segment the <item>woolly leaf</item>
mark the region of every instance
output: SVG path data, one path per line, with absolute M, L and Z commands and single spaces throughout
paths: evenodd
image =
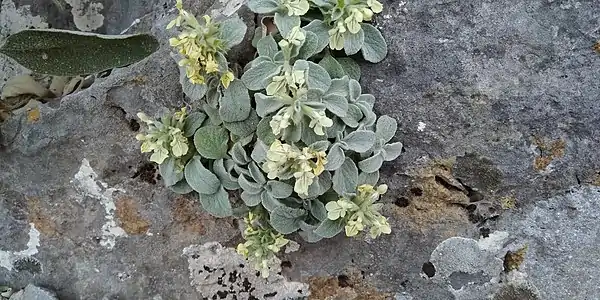
M 206 118 L 205 114 L 201 112 L 192 112 L 186 118 L 183 131 L 184 131 L 184 135 L 185 137 L 189 137 L 193 136 L 196 130 L 201 127 L 202 124 Z
M 350 104 L 348 108 L 347 114 L 345 117 L 341 117 L 342 121 L 348 126 L 354 128 L 356 128 L 358 125 L 363 116 L 362 112 L 358 106 L 354 104 Z
M 260 140 L 258 140 L 255 144 L 255 145 L 251 154 L 251 158 L 257 163 L 263 163 L 266 159 L 267 151 L 268 147 Z
M 261 203 L 262 199 L 261 193 L 255 194 L 250 193 L 246 191 L 243 191 L 240 196 L 241 198 L 247 206 L 252 207 L 257 205 Z
M 371 131 L 365 130 L 358 130 L 349 134 L 342 140 L 347 148 L 351 150 L 359 153 L 363 153 L 367 151 L 373 147 L 375 140 L 375 133 Z
M 276 112 L 285 105 L 282 102 L 277 100 L 277 97 L 273 96 L 268 96 L 261 93 L 255 93 L 256 110 L 257 114 L 262 118 L 269 114 Z
M 240 142 L 236 142 L 232 147 L 232 148 L 229 153 L 233 160 L 239 165 L 245 165 L 249 163 L 250 159 L 247 154 L 245 150 Z
M 306 223 L 307 222 L 301 221 L 300 226 L 301 230 L 299 234 L 304 240 L 310 243 L 315 243 L 323 239 L 324 238 L 314 233 L 314 231 L 317 227 L 318 226 L 308 224 Z
M 283 199 L 289 197 L 290 197 L 293 192 L 293 186 L 283 182 L 275 181 L 268 181 L 265 188 L 270 195 L 275 198 L 279 199 Z
M 228 190 L 236 190 L 240 188 L 236 178 L 231 175 L 227 170 L 224 165 L 224 161 L 223 159 L 219 159 L 214 161 L 212 169 L 215 174 L 219 179 L 224 188 Z
M 340 233 L 343 229 L 344 228 L 344 224 L 342 220 L 338 220 L 334 221 L 327 219 L 324 222 L 319 225 L 317 229 L 314 230 L 314 233 L 322 237 L 327 238 L 331 238 L 335 236 Z
M 272 196 L 268 193 L 264 191 L 261 195 L 261 202 L 264 208 L 271 213 L 278 207 L 283 205 L 280 201 Z
M 168 187 L 169 189 L 175 193 L 183 195 L 186 194 L 191 193 L 193 190 L 186 181 L 187 180 L 182 180 L 173 185 Z
M 353 55 L 359 52 L 363 46 L 365 37 L 362 28 L 355 34 L 353 34 L 348 31 L 344 34 L 344 50 L 347 56 L 348 55 Z
M 375 97 L 373 95 L 369 94 L 361 94 L 356 100 L 356 104 L 360 104 L 364 106 L 370 110 L 372 110 L 374 106 L 375 101 Z
M 293 27 L 300 26 L 300 17 L 295 15 L 289 16 L 289 15 L 285 13 L 281 13 L 277 12 L 274 17 L 274 22 L 282 36 L 282 37 L 287 38 Z
M 319 221 L 323 221 L 327 219 L 327 211 L 324 204 L 320 201 L 318 199 L 314 199 L 311 203 L 311 207 L 310 211 L 313 216 Z
M 256 133 L 259 140 L 263 142 L 266 145 L 270 145 L 276 140 L 276 136 L 273 133 L 269 123 L 271 121 L 271 117 L 267 117 L 260 120 L 256 129 Z
M 222 124 L 222 122 L 218 109 L 207 104 L 202 104 L 202 109 L 206 114 L 209 118 L 210 123 L 215 126 Z
M 345 57 L 341 58 L 337 58 L 338 63 L 340 64 L 345 72 L 351 79 L 360 80 L 361 74 L 361 70 L 359 65 L 352 58 L 348 57 Z
M 393 118 L 386 115 L 382 115 L 377 121 L 376 126 L 376 138 L 384 143 L 389 142 L 394 136 L 396 132 L 397 128 L 397 121 Z
M 35 73 L 62 76 L 73 76 L 98 73 L 107 70 L 126 66 L 138 62 L 156 51 L 159 45 L 158 41 L 150 35 L 145 34 L 137 35 L 104 35 L 65 30 L 49 29 L 35 29 L 31 30 L 24 30 L 9 36 L 0 51 Z
M 176 169 L 176 159 L 172 157 L 169 157 L 162 162 L 159 166 L 159 172 L 166 186 L 170 186 L 174 185 L 182 179 L 184 175 L 183 172 Z
M 270 222 L 272 227 L 280 233 L 285 234 L 290 234 L 296 231 L 300 228 L 300 221 L 306 216 L 306 211 L 302 209 L 296 209 L 281 205 L 276 208 L 271 212 L 270 217 Z
M 206 194 L 212 194 L 217 192 L 220 186 L 220 182 L 217 176 L 204 167 L 199 156 L 194 156 L 187 164 L 184 170 L 185 178 L 187 182 L 193 189 L 199 193 Z
M 358 183 L 358 170 L 354 162 L 350 158 L 346 158 L 344 162 L 340 168 L 335 172 L 332 178 L 333 188 L 339 195 L 343 195 L 347 193 L 355 193 Z
M 308 189 L 308 194 L 306 198 L 315 198 L 322 195 L 328 191 L 331 187 L 332 183 L 332 179 L 331 174 L 327 171 L 325 171 L 315 179 Z
M 329 54 L 326 54 L 323 58 L 319 63 L 319 65 L 323 67 L 329 74 L 331 78 L 340 78 L 346 75 L 347 75 L 344 69 L 340 63 L 334 58 Z
M 349 79 L 349 93 L 350 99 L 354 102 L 359 98 L 362 92 L 362 90 L 359 82 L 356 80 L 351 79 L 350 81 Z
M 331 171 L 337 170 L 337 169 L 341 167 L 344 162 L 346 158 L 344 152 L 339 143 L 336 143 L 331 147 L 327 156 L 327 164 L 325 165 L 325 169 Z
M 262 62 L 252 67 L 242 75 L 241 79 L 246 86 L 250 90 L 261 90 L 266 88 L 272 77 L 280 73 L 281 66 L 275 63 L 267 61 L 262 61 Z
M 216 159 L 223 158 L 227 155 L 229 136 L 226 130 L 219 126 L 214 126 L 210 125 L 199 128 L 194 135 L 194 144 L 199 154 L 203 157 L 210 159 Z
M 387 45 L 381 33 L 373 26 L 364 22 L 361 27 L 364 31 L 364 43 L 362 48 L 362 52 L 363 56 L 366 60 L 370 62 L 375 63 L 382 61 L 387 55 Z
M 307 59 L 318 53 L 318 36 L 314 33 L 306 30 L 305 35 L 306 35 L 305 40 L 302 46 L 299 50 L 299 52 L 297 56 L 297 58 L 302 59 Z
M 368 158 L 363 160 L 358 163 L 359 168 L 364 172 L 370 173 L 375 172 L 380 169 L 384 159 L 383 155 L 380 153 L 375 153 L 374 155 Z
M 349 77 L 347 76 L 342 76 L 344 77 L 333 79 L 332 81 L 329 90 L 324 94 L 328 95 L 332 95 L 333 94 L 345 97 L 348 97 L 349 93 Z
M 379 171 L 374 171 L 376 172 L 368 173 L 362 172 L 359 174 L 358 181 L 359 186 L 364 184 L 368 184 L 374 186 L 378 183 L 379 179 Z
M 383 147 L 383 157 L 385 161 L 391 161 L 397 158 L 402 152 L 403 144 L 400 142 L 395 142 L 397 143 L 387 144 Z
M 321 52 L 329 43 L 329 35 L 328 31 L 330 29 L 326 23 L 321 20 L 313 20 L 307 25 L 302 28 L 315 34 L 318 38 L 315 49 L 315 53 Z
M 321 141 L 318 141 L 310 144 L 310 148 L 316 151 L 327 151 L 327 150 L 331 143 L 329 141 L 325 140 Z
M 255 162 L 251 162 L 248 166 L 249 173 L 253 180 L 259 184 L 263 185 L 266 183 L 266 179 L 263 173 Z
M 237 14 L 229 17 L 221 22 L 219 29 L 220 29 L 219 38 L 225 42 L 227 48 L 230 48 L 241 43 L 243 40 L 247 30 L 246 24 L 241 20 Z
M 340 117 L 345 117 L 347 113 L 348 109 L 348 102 L 346 97 L 340 95 L 334 94 L 330 94 L 326 96 L 322 98 L 322 100 L 328 110 L 334 114 Z
M 250 0 L 247 4 L 248 8 L 253 12 L 257 14 L 269 14 L 275 12 L 279 7 L 279 2 L 274 0 Z
M 234 135 L 241 137 L 246 137 L 252 134 L 256 129 L 258 125 L 259 119 L 255 111 L 251 110 L 248 118 L 242 121 L 238 122 L 224 122 L 223 125 Z
M 329 75 L 325 69 L 317 64 L 309 61 L 308 64 L 308 69 L 307 84 L 310 89 L 315 89 L 320 91 L 324 93 L 328 90 L 331 84 L 331 79 Z
M 275 55 L 278 51 L 278 47 L 277 44 L 272 35 L 268 35 L 260 39 L 256 45 L 259 56 L 268 57 L 272 59 L 273 59 Z
M 238 182 L 241 188 L 245 191 L 252 194 L 256 194 L 260 193 L 263 189 L 262 185 L 259 184 L 254 182 L 249 181 L 243 174 L 238 177 Z
M 216 192 L 212 194 L 199 194 L 199 199 L 202 206 L 208 213 L 216 217 L 227 217 L 232 215 L 233 213 L 231 205 L 229 201 L 229 195 L 221 185 Z
M 223 91 L 223 96 L 219 102 L 219 112 L 223 122 L 238 122 L 246 120 L 250 114 L 251 108 L 250 95 L 249 97 L 248 91 L 241 80 L 235 79 L 230 84 L 228 88 Z

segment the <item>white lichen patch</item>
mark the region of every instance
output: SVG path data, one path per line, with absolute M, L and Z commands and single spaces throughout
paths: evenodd
M 31 257 L 38 253 L 38 248 L 40 245 L 40 233 L 35 227 L 35 223 L 30 223 L 29 238 L 28 243 L 27 241 L 26 249 L 18 252 L 0 250 L 0 266 L 10 271 L 13 269 L 13 265 L 16 260 L 24 258 Z
M 417 127 L 417 131 L 421 132 L 425 130 L 426 126 L 426 123 L 422 122 L 419 122 Z
M 104 8 L 102 3 L 92 3 L 91 0 L 65 0 L 72 8 L 71 12 L 73 16 L 75 25 L 79 30 L 84 31 L 91 31 L 95 30 L 99 28 L 103 25 L 104 21 L 104 16 L 101 12 Z
M 187 257 L 190 272 L 191 284 L 203 297 L 223 299 L 268 299 L 277 300 L 302 298 L 309 295 L 309 285 L 299 282 L 289 282 L 275 270 L 265 279 L 240 255 L 233 248 L 226 248 L 216 242 L 210 242 L 202 245 L 192 245 L 183 249 L 183 255 Z
M 104 207 L 105 213 L 105 223 L 102 227 L 102 236 L 100 242 L 101 245 L 111 250 L 115 246 L 117 237 L 123 236 L 127 236 L 126 232 L 116 224 L 115 217 L 115 212 L 116 208 L 113 194 L 116 192 L 125 192 L 124 190 L 116 188 L 109 188 L 107 184 L 101 181 L 97 180 L 98 175 L 95 172 L 91 167 L 88 160 L 84 158 L 78 172 L 75 174 L 74 178 L 71 182 L 77 185 L 77 188 L 86 196 L 100 200 L 100 204 Z

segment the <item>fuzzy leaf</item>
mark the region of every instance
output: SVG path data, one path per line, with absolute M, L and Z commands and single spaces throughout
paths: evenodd
M 344 162 L 340 168 L 335 172 L 332 178 L 333 185 L 333 189 L 340 195 L 344 195 L 346 193 L 355 193 L 358 183 L 358 170 L 354 162 L 350 158 L 346 158 Z
M 353 55 L 359 52 L 363 46 L 365 37 L 364 32 L 361 28 L 356 34 L 353 34 L 348 31 L 344 34 L 344 50 L 347 56 L 348 55 Z
M 397 143 L 387 144 L 383 147 L 384 152 L 383 157 L 385 161 L 391 161 L 397 158 L 402 152 L 403 144 L 400 142 L 395 142 Z
M 305 32 L 306 35 L 305 40 L 302 46 L 299 50 L 299 52 L 297 56 L 298 59 L 307 59 L 318 53 L 318 37 L 315 33 L 308 31 Z
M 343 149 L 342 149 L 340 144 L 336 143 L 337 144 L 333 144 L 328 153 L 327 158 L 328 161 L 324 168 L 327 170 L 332 171 L 336 170 L 341 167 L 344 162 L 346 158 Z
M 63 76 L 72 76 L 98 73 L 103 71 L 128 65 L 138 62 L 156 51 L 159 45 L 158 41 L 150 35 L 145 34 L 139 35 L 104 35 L 65 30 L 49 29 L 35 29 L 31 30 L 24 30 L 9 36 L 4 44 L 0 49 L 0 53 L 7 55 L 28 69 L 36 73 Z
M 170 186 L 174 185 L 182 179 L 184 175 L 182 171 L 176 171 L 176 159 L 172 157 L 169 157 L 162 162 L 159 166 L 159 172 L 166 186 Z
M 346 75 L 346 73 L 341 64 L 333 57 L 330 54 L 326 54 L 323 58 L 319 63 L 319 65 L 323 67 L 329 74 L 331 78 L 341 78 Z
M 364 31 L 364 44 L 362 48 L 362 52 L 363 56 L 366 60 L 370 62 L 375 63 L 382 61 L 387 55 L 387 45 L 381 33 L 373 26 L 364 22 L 361 27 Z
M 374 155 L 368 158 L 363 160 L 358 163 L 359 168 L 364 172 L 370 173 L 378 171 L 381 167 L 384 160 L 383 154 L 379 153 L 375 153 Z
M 356 128 L 358 125 L 363 116 L 362 112 L 359 107 L 354 104 L 350 104 L 348 108 L 348 111 L 346 116 L 341 118 L 344 123 L 348 126 L 352 128 Z
M 202 109 L 206 114 L 209 118 L 210 123 L 215 126 L 222 124 L 222 122 L 218 109 L 211 106 L 207 104 L 202 104 Z
M 224 90 L 223 95 L 219 104 L 219 112 L 223 122 L 239 122 L 247 119 L 251 111 L 251 103 L 248 91 L 241 80 L 235 79 L 230 84 L 228 88 Z
M 186 194 L 191 193 L 193 190 L 186 181 L 187 180 L 182 180 L 173 185 L 168 187 L 169 189 L 175 193 L 183 195 Z
M 327 219 L 324 222 L 319 225 L 317 229 L 314 230 L 314 233 L 325 238 L 331 238 L 335 236 L 340 233 L 343 229 L 344 228 L 344 224 L 342 220 L 338 220 L 334 221 Z
M 263 173 L 256 163 L 255 162 L 251 162 L 248 166 L 249 173 L 253 180 L 259 184 L 263 185 L 266 183 L 266 179 Z
M 260 193 L 263 189 L 262 185 L 259 184 L 254 182 L 249 181 L 243 174 L 239 176 L 238 181 L 239 184 L 242 189 L 247 192 L 252 194 L 256 194 Z
M 258 140 L 255 144 L 255 145 L 251 154 L 251 158 L 257 163 L 263 163 L 266 159 L 267 152 L 268 146 L 267 146 L 260 140 Z
M 223 158 L 227 155 L 229 136 L 226 130 L 219 126 L 214 126 L 210 125 L 199 128 L 194 135 L 194 144 L 198 152 L 203 157 L 210 159 L 216 159 Z
M 315 225 L 311 225 L 301 220 L 300 225 L 301 230 L 298 234 L 306 241 L 310 243 L 315 243 L 323 239 L 324 238 L 314 233 L 314 230 L 318 227 Z
M 279 206 L 273 210 L 270 215 L 270 222 L 272 227 L 280 233 L 285 234 L 290 234 L 296 231 L 300 228 L 300 221 L 306 216 L 306 211 L 302 209 L 298 209 L 292 208 L 285 206 Z
M 315 48 L 316 53 L 321 52 L 329 43 L 329 36 L 328 32 L 329 28 L 326 23 L 321 20 L 313 20 L 307 25 L 302 28 L 315 34 L 318 38 L 318 42 Z
M 319 65 L 315 63 L 308 61 L 308 69 L 307 84 L 310 89 L 315 89 L 320 91 L 324 93 L 328 90 L 331 84 L 331 79 L 329 75 L 325 69 Z
M 379 171 L 374 171 L 376 172 L 368 173 L 362 172 L 359 174 L 358 181 L 359 186 L 363 184 L 368 184 L 374 186 L 378 183 L 379 179 Z
M 278 207 L 283 205 L 280 201 L 272 196 L 268 193 L 267 192 L 263 192 L 262 194 L 261 192 L 261 202 L 264 208 L 271 213 Z
M 349 77 L 347 76 L 342 76 L 344 77 L 333 79 L 332 81 L 329 90 L 324 94 L 327 95 L 332 95 L 332 94 L 341 96 L 346 97 L 348 97 L 349 93 Z
M 383 143 L 389 142 L 394 136 L 396 132 L 397 128 L 397 121 L 393 118 L 386 115 L 382 115 L 377 121 L 376 126 L 376 138 L 383 141 Z
M 318 142 L 323 141 L 327 139 L 327 135 L 318 135 L 311 129 L 309 129 L 305 126 L 306 129 L 301 131 L 302 136 L 301 138 L 302 142 L 303 142 L 308 145 Z M 309 122 L 305 122 L 306 125 Z
M 240 196 L 241 198 L 247 206 L 252 207 L 257 205 L 261 203 L 262 201 L 262 194 L 260 193 L 256 194 L 252 194 L 246 191 L 243 191 Z
M 256 129 L 258 125 L 259 119 L 255 111 L 251 110 L 248 118 L 242 121 L 238 122 L 223 122 L 224 126 L 234 135 L 241 137 L 246 137 L 252 134 Z
M 231 205 L 229 201 L 229 195 L 221 185 L 215 193 L 211 194 L 199 194 L 199 199 L 202 206 L 208 213 L 216 217 L 227 217 L 232 215 L 233 213 Z
M 267 117 L 260 120 L 256 129 L 257 136 L 259 140 L 261 140 L 264 144 L 269 145 L 270 145 L 276 140 L 276 136 L 273 133 L 269 123 L 271 121 L 271 117 Z
M 362 93 L 362 90 L 360 84 L 357 80 L 350 80 L 349 83 L 349 93 L 350 99 L 354 102 L 359 98 Z
M 262 62 L 252 67 L 242 75 L 241 79 L 246 86 L 250 90 L 260 90 L 265 89 L 268 84 L 273 76 L 279 74 L 281 66 L 275 63 L 267 61 L 262 61 Z
M 189 137 L 193 136 L 196 130 L 201 127 L 202 124 L 206 118 L 205 114 L 201 112 L 192 112 L 186 118 L 183 131 L 184 131 L 184 135 L 185 137 Z
M 370 110 L 372 110 L 374 106 L 375 101 L 375 97 L 373 95 L 369 94 L 361 94 L 356 100 L 356 104 L 360 104 L 364 106 Z
M 318 141 L 310 144 L 309 147 L 314 150 L 317 151 L 327 151 L 331 143 L 329 141 L 325 140 L 321 141 Z
M 267 182 L 266 188 L 265 188 L 270 195 L 275 198 L 279 199 L 283 199 L 289 197 L 290 197 L 293 192 L 293 186 L 283 182 L 275 181 L 271 181 Z
M 348 149 L 359 153 L 363 153 L 367 151 L 373 147 L 375 140 L 375 133 L 371 131 L 365 130 L 358 130 L 349 134 L 342 140 L 346 145 Z
M 232 147 L 232 148 L 229 153 L 234 161 L 239 165 L 245 165 L 249 163 L 250 159 L 247 154 L 245 150 L 240 142 L 236 142 Z
M 206 194 L 212 194 L 217 192 L 220 186 L 220 182 L 216 175 L 211 172 L 202 165 L 200 156 L 194 156 L 187 164 L 184 170 L 185 178 L 187 182 L 193 189 L 199 193 Z
M 289 16 L 289 15 L 285 13 L 281 13 L 277 12 L 274 17 L 274 22 L 277 27 L 281 33 L 282 37 L 287 38 L 293 27 L 300 26 L 300 17 L 295 15 Z
M 243 40 L 247 30 L 246 24 L 241 20 L 237 14 L 233 16 L 230 16 L 226 19 L 221 22 L 219 38 L 225 42 L 227 48 L 230 48 L 241 43 Z
M 348 102 L 346 98 L 346 97 L 340 95 L 334 94 L 330 94 L 326 96 L 322 98 L 322 100 L 328 110 L 334 114 L 340 117 L 345 117 L 347 113 L 348 109 Z
M 328 191 L 331 188 L 332 182 L 331 172 L 325 171 L 315 179 L 308 189 L 308 194 L 306 198 L 315 198 L 322 195 Z
M 275 12 L 279 7 L 279 2 L 274 0 L 250 0 L 247 4 L 248 8 L 253 12 L 257 14 L 267 14 Z
M 318 199 L 314 199 L 311 203 L 311 213 L 317 220 L 322 221 L 326 220 L 327 218 L 327 211 L 323 202 L 319 201 Z
M 360 80 L 361 74 L 360 66 L 351 58 L 349 57 L 344 57 L 342 58 L 337 58 L 338 63 L 340 64 L 345 72 L 351 79 Z
M 259 54 L 259 56 L 268 57 L 272 59 L 273 59 L 275 55 L 278 51 L 278 47 L 277 44 L 272 35 L 269 34 L 259 40 L 256 47 Z
M 223 159 L 219 159 L 214 161 L 212 169 L 215 174 L 219 179 L 224 188 L 228 190 L 236 190 L 240 188 L 236 178 L 231 175 L 227 170 L 224 165 L 224 161 Z
M 282 102 L 277 100 L 277 97 L 273 96 L 268 96 L 261 93 L 255 93 L 256 110 L 257 114 L 262 118 L 269 114 L 276 112 L 285 105 Z

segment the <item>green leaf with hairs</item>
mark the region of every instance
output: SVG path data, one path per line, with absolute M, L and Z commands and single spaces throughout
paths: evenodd
M 378 29 L 371 25 L 366 23 L 362 23 L 362 28 L 364 31 L 364 43 L 362 48 L 362 52 L 363 56 L 366 60 L 370 62 L 375 63 L 382 61 L 387 55 L 387 45 L 381 33 Z
M 199 128 L 196 132 L 194 136 L 194 144 L 199 154 L 203 157 L 210 159 L 218 159 L 223 158 L 226 156 L 228 148 L 229 136 L 227 132 L 223 127 L 210 125 Z
M 247 30 L 246 24 L 242 21 L 236 13 L 234 16 L 231 16 L 221 22 L 219 36 L 222 41 L 224 41 L 227 47 L 230 48 L 241 43 L 243 40 Z
M 223 95 L 219 102 L 219 113 L 223 122 L 238 122 L 246 120 L 248 118 L 251 111 L 251 103 L 248 91 L 242 81 L 235 78 L 230 84 L 228 88 L 223 91 Z
M 202 206 L 208 213 L 216 217 L 225 217 L 232 216 L 233 212 L 231 204 L 229 200 L 229 195 L 221 185 L 214 194 L 199 194 L 199 199 Z
M 344 228 L 344 224 L 342 220 L 336 220 L 334 221 L 327 219 L 317 227 L 318 228 L 314 230 L 314 233 L 322 237 L 327 238 L 331 238 L 335 236 L 340 233 L 343 229 Z
M 343 195 L 347 193 L 355 193 L 358 185 L 358 170 L 354 162 L 350 158 L 346 158 L 344 162 L 340 168 L 336 170 L 332 178 L 333 186 L 333 190 L 339 194 L 339 195 Z
M 199 156 L 194 156 L 187 164 L 184 170 L 185 178 L 187 182 L 193 189 L 199 193 L 206 194 L 212 194 L 217 192 L 220 186 L 220 182 L 217 176 L 210 171 L 204 167 Z
M 303 220 L 306 215 L 306 211 L 302 209 L 297 209 L 288 207 L 283 205 L 279 206 L 272 211 L 270 215 L 270 222 L 272 227 L 280 233 L 285 234 L 290 234 L 296 231 L 300 228 L 300 221 Z
M 137 62 L 152 54 L 158 49 L 159 43 L 155 38 L 148 34 L 134 35 L 104 35 L 65 30 L 49 29 L 32 29 L 19 32 L 8 37 L 4 45 L 0 48 L 0 52 L 10 57 L 28 69 L 36 73 L 63 76 L 73 76 L 98 73 L 110 69 L 126 66 Z

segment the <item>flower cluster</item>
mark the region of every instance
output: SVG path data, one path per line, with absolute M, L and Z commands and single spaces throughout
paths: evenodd
M 266 279 L 269 275 L 269 263 L 274 259 L 276 254 L 280 251 L 282 247 L 288 244 L 289 240 L 284 238 L 282 234 L 278 233 L 273 229 L 262 224 L 259 215 L 250 212 L 247 217 L 244 218 L 245 229 L 243 235 L 246 241 L 237 246 L 237 252 L 242 255 L 254 264 L 256 270 L 261 272 L 261 275 Z
M 146 114 L 140 112 L 137 115 L 139 119 L 148 125 L 148 134 L 136 134 L 136 139 L 143 142 L 141 148 L 141 153 L 153 152 L 150 158 L 151 161 L 161 164 L 164 160 L 170 156 L 177 158 L 181 157 L 187 154 L 188 150 L 188 139 L 184 136 L 183 131 L 187 114 L 186 108 L 183 108 L 179 111 L 174 113 L 173 116 L 167 116 L 158 121 L 150 119 Z
M 227 49 L 224 42 L 219 37 L 220 28 L 218 24 L 213 22 L 208 15 L 203 16 L 203 25 L 191 14 L 183 9 L 181 0 L 178 0 L 176 6 L 179 11 L 179 16 L 168 24 L 167 29 L 174 27 L 172 26 L 183 27 L 182 32 L 175 38 L 171 38 L 169 42 L 171 46 L 176 48 L 183 57 L 179 62 L 180 66 L 185 67 L 187 76 L 190 82 L 194 84 L 204 84 L 207 80 L 208 76 L 218 76 L 223 86 L 227 88 L 234 77 L 233 73 L 218 60 L 225 55 Z
M 308 0 L 282 0 L 282 4 L 287 10 L 288 17 L 289 16 L 294 16 L 292 15 L 301 16 L 305 14 L 306 14 L 309 9 L 309 4 Z
M 350 237 L 356 235 L 367 227 L 370 227 L 370 237 L 375 238 L 382 234 L 390 234 L 391 230 L 390 226 L 386 218 L 379 213 L 382 203 L 375 203 L 379 198 L 383 194 L 387 191 L 387 185 L 381 185 L 375 188 L 371 185 L 365 185 L 358 186 L 358 194 L 349 198 L 343 197 L 336 201 L 328 202 L 325 206 L 328 212 L 327 217 L 331 220 L 335 220 L 342 219 L 346 225 L 345 228 L 346 235 Z
M 343 7 L 336 6 L 336 9 L 341 9 L 343 13 L 338 19 L 334 21 L 333 28 L 329 30 L 329 47 L 335 50 L 340 50 L 344 48 L 345 36 L 346 31 L 352 34 L 356 34 L 360 31 L 361 27 L 360 23 L 364 21 L 371 21 L 373 14 L 381 12 L 383 8 L 382 4 L 376 0 L 368 0 L 364 1 L 359 1 L 355 4 L 346 5 L 345 2 Z
M 308 195 L 308 189 L 315 177 L 320 175 L 324 170 L 324 166 L 327 162 L 325 151 L 315 151 L 309 147 L 305 147 L 301 150 L 294 145 L 282 144 L 279 140 L 275 140 L 272 144 L 267 152 L 267 161 L 263 164 L 263 168 L 269 179 L 279 178 L 285 180 L 294 177 L 295 179 L 294 191 L 300 196 L 304 196 Z

